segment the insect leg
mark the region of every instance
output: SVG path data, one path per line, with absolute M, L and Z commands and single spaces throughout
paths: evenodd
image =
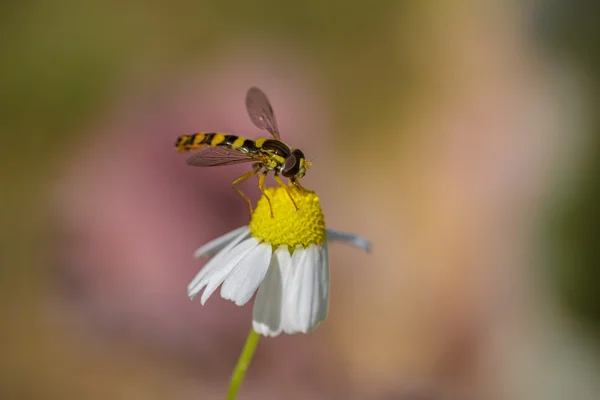
M 235 186 L 242 182 L 246 180 L 252 176 L 258 173 L 260 166 L 258 165 L 253 167 L 255 168 L 251 171 L 246 173 L 234 181 L 232 184 L 233 189 L 247 202 L 250 214 L 251 217 L 253 213 L 253 209 L 252 204 L 249 198 L 239 189 Z
M 267 200 L 270 208 L 271 218 L 274 218 L 273 210 L 271 202 L 271 200 L 267 195 L 265 191 L 264 182 L 268 172 L 266 169 L 259 177 L 259 188 L 261 191 L 263 195 Z
M 290 178 L 290 183 L 295 187 L 302 190 L 302 191 L 309 192 L 309 190 L 308 190 L 301 185 L 298 179 L 294 178 Z
M 281 179 L 277 173 L 275 173 L 274 178 L 277 183 L 285 188 L 297 212 L 299 209 L 295 201 L 294 200 L 290 190 L 290 188 L 289 186 L 284 184 L 284 183 Z

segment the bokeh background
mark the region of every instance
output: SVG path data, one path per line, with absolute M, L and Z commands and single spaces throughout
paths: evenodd
M 186 285 L 202 265 L 191 256 L 201 244 L 247 222 L 246 206 L 229 187 L 245 166 L 208 170 L 189 168 L 173 147 L 174 137 L 186 132 L 218 130 L 259 137 L 244 110 L 244 95 L 250 86 L 262 87 L 273 104 L 284 140 L 302 149 L 314 163 L 303 183 L 320 194 L 329 227 L 370 237 L 375 247 L 371 256 L 342 245 L 331 245 L 332 293 L 330 318 L 312 334 L 262 340 L 239 398 L 248 399 L 595 399 L 600 389 L 599 211 L 600 121 L 598 115 L 600 74 L 599 6 L 590 1 L 362 1 L 184 0 L 145 2 L 34 0 L 0 4 L 0 182 L 0 399 L 222 399 L 250 324 L 251 306 L 241 308 L 214 296 L 204 307 L 186 298 Z M 243 187 L 256 198 L 254 181 Z

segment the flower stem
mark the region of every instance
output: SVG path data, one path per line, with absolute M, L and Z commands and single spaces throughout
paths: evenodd
M 226 400 L 235 400 L 237 396 L 237 393 L 243 381 L 246 372 L 252 359 L 255 350 L 258 344 L 260 337 L 252 328 L 246 340 L 246 342 L 243 351 L 239 358 L 233 373 Z

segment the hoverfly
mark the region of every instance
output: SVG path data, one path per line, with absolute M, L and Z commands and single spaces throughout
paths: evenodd
M 277 183 L 286 188 L 288 194 L 296 209 L 298 209 L 289 189 L 280 178 L 279 174 L 287 178 L 292 186 L 303 189 L 298 180 L 305 175 L 310 162 L 306 161 L 303 152 L 298 149 L 292 149 L 281 140 L 274 113 L 271 105 L 266 95 L 259 88 L 253 87 L 248 90 L 246 97 L 246 110 L 255 126 L 270 133 L 273 138 L 261 138 L 254 140 L 239 136 L 225 133 L 200 132 L 179 136 L 176 141 L 175 146 L 179 152 L 201 149 L 187 159 L 187 165 L 204 167 L 213 166 L 222 166 L 242 163 L 253 162 L 252 171 L 247 172 L 232 183 L 232 188 L 247 202 L 251 216 L 253 211 L 250 199 L 236 186 L 251 177 L 260 173 L 258 180 L 259 188 L 268 201 L 271 208 L 271 215 L 273 216 L 271 201 L 265 193 L 264 182 L 268 172 L 274 172 L 274 178 Z

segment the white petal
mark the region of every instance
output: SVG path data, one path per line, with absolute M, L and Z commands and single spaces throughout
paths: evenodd
M 327 240 L 332 241 L 343 241 L 348 243 L 365 251 L 366 252 L 370 253 L 372 245 L 370 241 L 365 238 L 351 234 L 349 234 L 329 229 L 326 229 Z
M 282 330 L 283 318 L 283 298 L 284 284 L 291 270 L 291 256 L 287 246 L 279 246 L 273 255 L 269 269 L 259 289 L 254 303 L 253 312 L 253 328 L 255 332 L 267 336 L 276 336 L 280 334 Z
M 319 321 L 323 321 L 327 317 L 329 306 L 330 271 L 327 242 L 320 250 L 320 259 L 321 263 L 319 273 L 320 273 L 319 282 L 320 282 L 319 289 L 320 303 L 319 314 L 317 318 Z
M 296 308 L 300 292 L 299 281 L 302 272 L 300 266 L 305 266 L 305 261 L 308 255 L 308 251 L 299 245 L 294 251 L 292 258 L 292 262 L 290 274 L 285 282 L 284 289 L 284 298 L 283 313 L 284 317 L 283 324 L 283 329 L 286 333 L 291 334 L 301 330 L 297 327 L 299 324 L 297 315 L 298 311 Z
M 223 261 L 230 253 L 233 248 L 246 238 L 249 233 L 247 232 L 242 232 L 228 244 L 212 259 L 208 262 L 205 265 L 199 273 L 193 279 L 188 286 L 188 295 L 192 300 L 204 286 L 199 284 L 204 281 L 206 285 L 205 277 L 211 274 L 214 270 L 222 265 Z
M 227 277 L 243 258 L 247 256 L 253 249 L 259 245 L 258 239 L 252 237 L 241 243 L 230 251 L 230 252 L 223 261 L 222 267 L 221 267 L 213 272 L 210 277 L 207 277 L 207 286 L 202 295 L 201 300 L 201 304 L 204 305 L 207 300 L 218 287 Z
M 194 289 L 194 296 L 205 286 L 206 286 L 201 298 L 201 304 L 204 304 L 210 296 L 225 279 L 244 256 L 245 256 L 260 243 L 256 238 L 250 238 L 239 244 L 229 251 L 220 259 L 218 264 L 214 266 L 206 276 L 198 283 Z
M 242 226 L 207 243 L 195 251 L 194 256 L 196 258 L 200 258 L 204 256 L 211 256 L 217 253 L 229 244 L 234 240 L 240 235 L 244 234 L 244 236 L 249 234 L 248 226 Z
M 328 300 L 328 276 L 328 271 L 322 271 L 324 265 L 321 259 L 322 255 L 319 247 L 314 244 L 305 249 L 297 247 L 292 256 L 292 269 L 285 286 L 284 301 L 284 332 L 289 333 L 301 332 L 306 333 L 316 328 L 327 314 Z
M 246 256 L 241 259 L 230 274 L 226 278 L 221 289 L 221 296 L 225 299 L 233 301 L 239 306 L 243 305 L 248 302 L 265 277 L 271 260 L 272 252 L 271 244 L 261 243 L 250 251 Z

